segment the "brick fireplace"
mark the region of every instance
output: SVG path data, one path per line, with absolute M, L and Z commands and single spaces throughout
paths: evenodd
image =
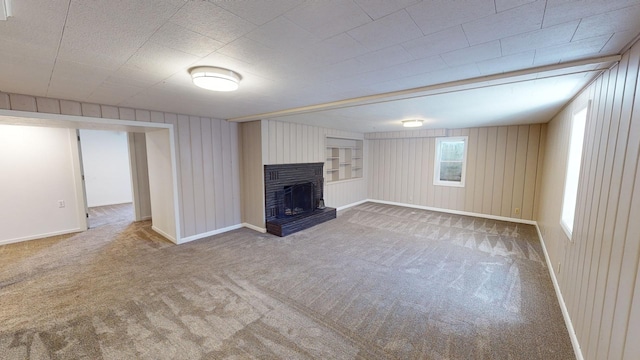
M 336 217 L 336 209 L 323 206 L 323 192 L 324 188 L 323 169 L 324 163 L 283 164 L 279 165 L 264 165 L 265 203 L 265 215 L 267 232 L 280 236 L 284 236 L 308 228 Z

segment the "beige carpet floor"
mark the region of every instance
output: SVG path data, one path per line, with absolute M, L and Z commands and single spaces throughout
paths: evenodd
M 150 222 L 110 224 L 83 233 L 0 246 L 0 359 L 547 359 L 575 359 L 534 226 L 369 203 L 341 212 L 337 219 L 284 238 L 242 229 L 178 246 L 173 245 L 150 230 Z
M 122 222 L 133 222 L 135 218 L 134 213 L 133 203 L 122 203 L 124 204 L 119 204 L 91 207 L 88 210 L 89 217 L 88 218 L 88 222 L 89 228 L 95 228 L 103 225 Z

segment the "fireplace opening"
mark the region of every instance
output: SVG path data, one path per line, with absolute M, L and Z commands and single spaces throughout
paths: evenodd
M 315 196 L 315 187 L 313 183 L 309 182 L 307 183 L 297 184 L 284 186 L 282 191 L 280 191 L 277 197 L 279 206 L 280 208 L 278 212 L 280 216 L 278 217 L 287 216 L 293 216 L 314 210 L 316 201 Z

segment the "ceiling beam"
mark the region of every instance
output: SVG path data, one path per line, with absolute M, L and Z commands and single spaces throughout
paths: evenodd
M 300 114 L 332 109 L 385 102 L 432 95 L 450 91 L 454 88 L 459 87 L 470 86 L 462 90 L 467 90 L 475 88 L 473 85 L 496 80 L 496 85 L 512 82 L 511 78 L 553 71 L 575 68 L 580 66 L 599 65 L 620 62 L 621 55 L 608 56 L 593 58 L 537 67 L 497 74 L 483 76 L 414 88 L 359 97 L 330 102 L 298 107 L 276 111 L 226 119 L 231 122 L 245 122 L 266 119 L 276 117 Z M 598 68 L 594 69 L 584 70 L 577 72 L 585 72 L 602 71 L 607 68 Z M 576 73 L 574 70 L 552 76 L 561 76 Z M 428 94 L 420 94 L 428 92 Z

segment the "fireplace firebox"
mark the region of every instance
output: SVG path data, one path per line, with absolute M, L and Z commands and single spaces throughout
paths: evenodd
M 267 231 L 278 236 L 284 236 L 308 228 L 336 217 L 336 209 L 324 207 L 323 190 L 323 169 L 324 163 L 304 163 L 300 164 L 265 165 L 265 214 Z

